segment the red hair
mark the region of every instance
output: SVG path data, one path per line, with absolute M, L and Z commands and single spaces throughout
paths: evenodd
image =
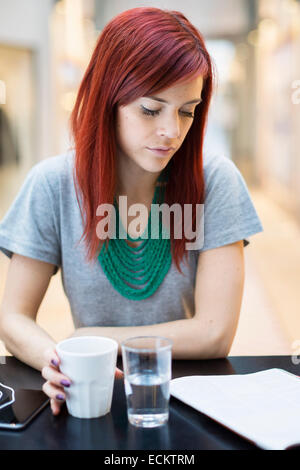
M 181 12 L 148 7 L 141 7 L 124 11 L 109 22 L 101 33 L 80 86 L 76 102 L 71 117 L 71 126 L 75 147 L 74 179 L 77 198 L 84 223 L 84 235 L 87 248 L 87 262 L 95 260 L 103 243 L 97 236 L 96 227 L 99 222 L 96 212 L 98 205 L 105 203 L 113 204 L 116 187 L 116 137 L 115 120 L 117 106 L 123 106 L 143 96 L 154 94 L 181 81 L 195 78 L 200 75 L 203 77 L 202 102 L 196 108 L 193 123 L 183 143 L 168 164 L 170 169 L 165 201 L 170 206 L 174 203 L 193 205 L 204 203 L 203 142 L 213 85 L 213 73 L 211 59 L 206 49 L 202 35 L 187 19 Z M 171 222 L 171 247 L 172 257 L 179 271 L 181 259 L 188 254 L 185 249 L 186 238 L 174 239 Z M 191 227 L 195 230 L 195 210 Z M 79 200 L 79 191 L 82 198 L 82 206 Z

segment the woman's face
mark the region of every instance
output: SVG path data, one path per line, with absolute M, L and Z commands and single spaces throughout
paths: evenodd
M 117 112 L 117 132 L 118 158 L 129 159 L 147 172 L 160 172 L 165 168 L 169 161 L 182 144 L 193 122 L 195 107 L 200 103 L 203 80 L 200 76 L 195 79 L 175 85 L 161 92 L 155 93 L 155 97 L 144 96 L 125 106 L 119 106 Z M 163 148 L 171 149 L 162 153 L 152 149 Z

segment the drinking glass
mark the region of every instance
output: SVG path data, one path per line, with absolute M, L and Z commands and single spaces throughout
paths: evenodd
M 160 426 L 164 424 L 168 421 L 169 413 L 169 401 L 170 395 L 169 386 L 171 378 L 172 348 L 172 341 L 164 337 L 152 336 L 140 336 L 127 339 L 121 343 L 124 374 L 125 390 L 127 405 L 128 420 L 132 425 L 140 427 L 149 428 Z

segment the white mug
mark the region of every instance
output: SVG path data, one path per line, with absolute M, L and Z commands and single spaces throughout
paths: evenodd
M 110 412 L 112 399 L 118 348 L 118 343 L 114 340 L 109 338 L 96 336 L 83 336 L 66 339 L 60 342 L 56 346 L 56 350 L 61 362 L 60 367 L 61 372 L 71 380 L 71 384 L 69 388 L 65 388 L 66 399 L 66 403 L 68 411 L 72 416 L 79 418 L 96 418 L 104 415 Z

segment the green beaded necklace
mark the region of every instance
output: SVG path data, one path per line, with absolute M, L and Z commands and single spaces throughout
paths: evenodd
M 163 234 L 167 233 L 163 227 L 161 217 L 159 219 L 159 223 L 158 238 L 154 239 L 150 238 L 151 230 L 151 211 L 149 215 L 147 227 L 141 236 L 137 238 L 132 238 L 125 230 L 120 219 L 117 201 L 114 198 L 114 205 L 116 212 L 116 238 L 109 239 L 108 249 L 103 245 L 98 257 L 100 263 L 105 274 L 115 289 L 123 296 L 132 300 L 141 300 L 149 297 L 158 289 L 169 269 L 172 261 L 170 238 L 163 238 Z M 165 189 L 164 184 L 167 172 L 160 176 L 155 191 L 152 204 L 164 201 Z M 133 242 L 139 241 L 143 242 L 139 246 L 131 247 L 126 242 L 127 239 Z M 119 238 L 119 219 L 122 233 L 123 238 Z M 148 230 L 148 238 L 144 238 L 146 230 Z M 161 192 L 158 191 L 162 188 Z

